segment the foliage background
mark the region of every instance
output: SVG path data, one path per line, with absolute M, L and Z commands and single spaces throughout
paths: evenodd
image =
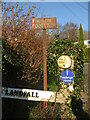
M 67 55 L 70 56 L 72 54 L 74 57 L 74 67 L 73 71 L 71 68 L 71 72 L 72 70 L 75 76 L 74 77 L 74 89 L 75 95 L 78 95 L 79 96 L 81 91 L 84 90 L 84 81 L 82 77 L 83 73 L 84 60 L 83 56 L 84 58 L 84 54 L 83 49 L 79 43 L 75 45 L 68 39 L 58 39 L 54 42 L 53 42 L 49 48 L 48 64 L 47 66 L 48 68 L 48 82 L 51 86 L 53 82 L 54 83 L 57 85 L 59 79 L 60 83 L 59 81 L 60 86 L 59 84 L 60 87 L 62 83 L 60 80 L 60 74 L 62 74 L 57 71 L 59 71 L 57 63 L 57 59 L 61 56 L 63 55 Z M 50 87 L 49 85 L 48 87 Z M 53 91 L 53 88 L 52 89 Z

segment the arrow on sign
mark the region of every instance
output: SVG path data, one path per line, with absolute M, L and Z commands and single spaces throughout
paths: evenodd
M 73 72 L 69 70 L 66 70 L 61 73 L 61 78 L 62 82 L 64 82 L 66 84 L 71 84 L 69 83 L 73 82 L 74 78 L 74 73 Z

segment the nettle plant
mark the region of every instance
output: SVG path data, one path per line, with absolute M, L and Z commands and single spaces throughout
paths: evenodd
M 60 79 L 61 72 L 59 72 L 59 70 L 57 62 L 58 58 L 63 55 L 67 55 L 69 56 L 73 55 L 74 59 L 74 67 L 72 70 L 70 66 L 70 68 L 67 68 L 72 71 L 74 74 L 74 83 L 73 88 L 74 86 L 74 90 L 71 94 L 71 97 L 74 96 L 79 98 L 81 94 L 81 93 L 84 89 L 84 82 L 83 75 L 84 59 L 84 46 L 81 46 L 83 45 L 79 42 L 78 44 L 74 44 L 73 42 L 68 39 L 58 39 L 54 41 L 50 46 L 48 50 L 49 56 L 48 54 L 47 63 L 48 79 L 48 85 L 50 82 L 50 84 L 56 81 L 57 89 L 59 88 L 57 87 L 62 88 L 62 84 L 63 84 L 61 80 Z

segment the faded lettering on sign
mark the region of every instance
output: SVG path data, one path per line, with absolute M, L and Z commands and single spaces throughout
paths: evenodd
M 55 29 L 56 27 L 56 18 L 32 18 L 32 29 Z

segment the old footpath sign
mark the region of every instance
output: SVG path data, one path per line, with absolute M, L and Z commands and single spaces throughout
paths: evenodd
M 66 84 L 70 84 L 72 81 L 73 83 L 74 77 L 73 71 L 72 73 L 70 70 L 66 70 L 61 73 L 61 78 L 62 82 L 64 82 Z
M 32 28 L 35 29 L 55 29 L 56 27 L 56 18 L 32 18 Z
M 42 101 L 55 102 L 55 96 L 56 98 L 56 102 L 59 103 L 63 103 L 65 98 L 63 98 L 63 95 L 59 92 L 57 92 L 57 96 L 56 97 L 56 92 L 48 91 L 35 90 L 29 89 L 23 89 L 13 88 L 9 88 L 3 87 L 2 90 L 2 95 L 0 95 L 4 98 L 9 98 L 16 99 L 27 100 L 38 101 Z

